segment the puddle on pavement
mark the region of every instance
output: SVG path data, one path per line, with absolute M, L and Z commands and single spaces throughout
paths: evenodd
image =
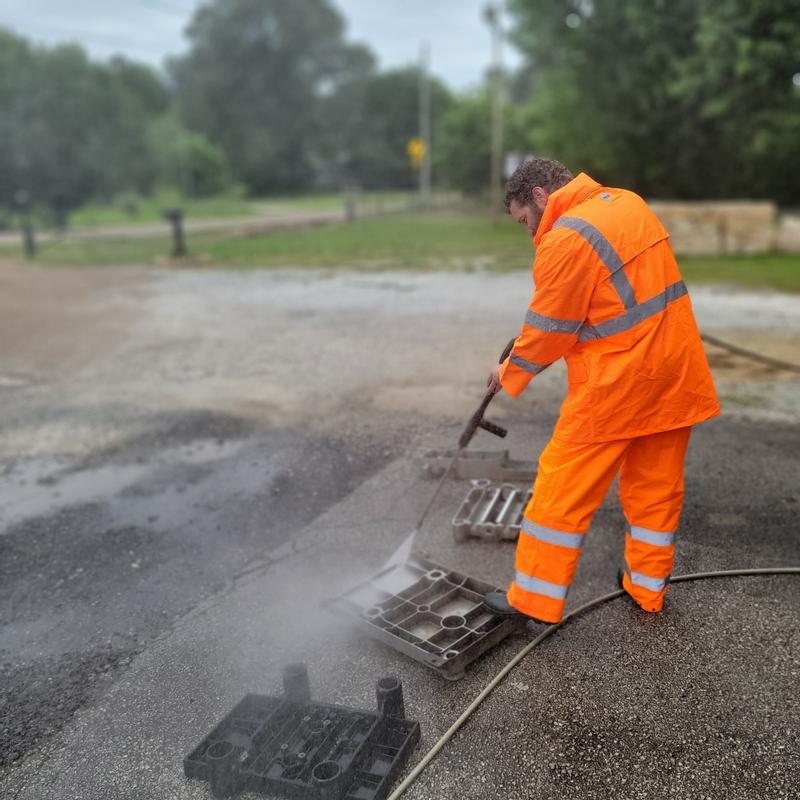
M 0 482 L 0 525 L 9 526 L 28 518 L 45 514 L 59 507 L 89 502 L 98 498 L 113 495 L 144 475 L 148 465 L 109 466 L 70 474 L 54 481 L 47 476 L 32 480 L 20 477 L 19 473 L 35 473 L 36 465 L 28 465 L 28 469 L 14 470 Z
M 244 446 L 244 442 L 204 439 L 164 450 L 144 462 L 132 464 L 112 464 L 76 471 L 68 458 L 38 457 L 16 461 L 0 478 L 0 528 L 10 526 L 29 518 L 50 513 L 59 508 L 91 502 L 100 499 L 111 501 L 118 507 L 119 516 L 132 524 L 147 524 L 162 519 L 183 521 L 197 506 L 196 498 L 189 499 L 186 485 L 170 485 L 163 491 L 145 493 L 144 498 L 119 498 L 118 495 L 156 470 L 173 467 L 206 465 L 229 458 Z M 264 472 L 259 472 L 258 481 L 263 486 Z
M 230 497 L 236 497 L 239 501 L 263 493 L 280 472 L 280 465 L 271 459 L 261 456 L 255 464 L 251 459 L 232 459 L 198 477 L 169 471 L 171 466 L 160 465 L 158 469 L 150 472 L 146 481 L 108 499 L 109 514 L 114 524 L 176 530 L 187 524 L 214 529 L 223 524 L 226 511 L 230 514 Z M 185 461 L 178 465 L 183 467 L 209 463 L 210 459 L 206 461 Z

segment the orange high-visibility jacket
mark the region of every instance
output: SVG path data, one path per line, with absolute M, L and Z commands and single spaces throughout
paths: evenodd
M 501 386 L 513 396 L 518 396 L 537 373 L 563 356 L 568 368 L 568 389 L 554 433 L 569 442 L 588 443 L 636 437 L 695 424 L 720 414 L 719 404 L 689 298 L 670 245 L 667 231 L 641 198 L 630 191 L 603 187 L 583 173 L 550 195 L 534 240 L 537 250 L 533 268 L 535 291 L 521 331 L 500 370 Z

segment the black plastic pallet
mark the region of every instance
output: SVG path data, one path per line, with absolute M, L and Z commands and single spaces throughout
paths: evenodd
M 443 567 L 419 556 L 413 554 L 406 563 L 388 566 L 376 575 L 326 603 L 328 607 L 355 620 L 365 632 L 436 671 L 448 680 L 457 680 L 463 677 L 466 666 L 518 629 L 515 622 L 492 614 L 483 605 L 484 595 L 496 587 Z
M 376 687 L 378 711 L 372 712 L 312 702 L 305 665 L 295 663 L 284 670 L 284 697 L 248 694 L 184 760 L 184 772 L 187 777 L 209 781 L 215 798 L 228 798 L 244 791 L 280 794 L 284 797 L 313 800 L 383 800 L 419 740 L 420 728 L 418 722 L 405 719 L 402 685 L 396 677 L 381 678 Z

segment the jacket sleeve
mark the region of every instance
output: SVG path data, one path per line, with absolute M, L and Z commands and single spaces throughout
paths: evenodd
M 500 367 L 500 381 L 504 389 L 514 397 L 520 396 L 533 377 L 568 352 L 577 341 L 578 333 L 586 318 L 596 281 L 596 264 L 586 256 L 584 249 L 575 240 L 577 235 L 573 231 L 558 229 L 547 234 L 538 248 L 533 269 L 535 290 L 520 333 L 509 356 Z

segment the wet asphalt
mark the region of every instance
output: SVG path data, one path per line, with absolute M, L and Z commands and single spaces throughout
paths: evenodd
M 408 792 L 410 798 L 572 797 L 793 798 L 800 778 L 800 749 L 798 742 L 800 587 L 796 577 L 753 577 L 673 585 L 664 614 L 647 615 L 620 599 L 573 621 L 539 647 L 508 677 Z M 420 721 L 423 733 L 418 759 L 527 639 L 511 637 L 470 667 L 464 679 L 452 684 L 418 663 L 358 634 L 347 622 L 321 610 L 320 603 L 376 571 L 407 535 L 434 486 L 411 459 L 399 458 L 378 470 L 255 568 L 201 603 L 143 650 L 104 690 L 98 690 L 68 725 L 7 774 L 0 786 L 18 798 L 209 798 L 209 785 L 182 777 L 182 758 L 247 691 L 279 694 L 281 666 L 296 659 L 308 663 L 315 698 L 365 708 L 374 706 L 374 683 L 381 675 L 396 674 L 403 680 L 408 715 Z M 796 516 L 799 503 L 796 454 L 800 439 L 796 425 L 719 419 L 696 429 L 687 462 L 687 498 L 677 551 L 676 573 L 797 563 L 800 546 Z M 508 579 L 513 546 L 477 541 L 456 545 L 449 531 L 449 521 L 468 486 L 463 480 L 447 484 L 415 545 L 437 563 L 500 585 Z M 570 600 L 571 608 L 612 589 L 623 540 L 624 521 L 612 491 L 594 520 Z M 497 417 L 512 429 L 514 457 L 534 457 L 546 440 L 554 417 L 543 413 L 532 420 Z M 495 448 L 495 441 L 482 434 L 474 446 Z M 445 434 L 432 444 L 445 447 L 451 439 Z
M 206 598 L 220 592 L 237 575 L 343 497 L 387 460 L 390 450 L 374 441 L 340 441 L 301 430 L 260 428 L 249 421 L 213 413 L 160 414 L 146 420 L 145 431 L 80 457 L 5 462 L 4 483 L 18 499 L 5 507 L 7 517 L 33 510 L 33 515 L 6 526 L 0 542 L 0 771 L 19 762 L 40 742 L 59 732 L 77 710 L 101 696 L 137 655 L 178 618 Z M 30 484 L 49 513 L 39 514 L 24 499 Z M 82 491 L 87 500 L 73 502 Z
M 527 639 L 513 636 L 482 657 L 455 684 L 360 633 L 320 605 L 379 569 L 408 535 L 434 488 L 410 455 L 432 447 L 451 448 L 475 402 L 475 377 L 518 321 L 508 311 L 527 287 L 527 276 L 320 276 L 188 272 L 114 278 L 77 271 L 44 275 L 28 310 L 40 308 L 54 281 L 78 287 L 59 321 L 57 301 L 24 323 L 38 333 L 7 356 L 11 367 L 0 375 L 0 797 L 17 800 L 209 798 L 208 784 L 183 777 L 182 759 L 246 692 L 279 693 L 281 667 L 297 659 L 308 663 L 316 699 L 373 709 L 375 680 L 394 673 L 404 682 L 407 711 L 423 728 L 418 760 Z M 565 626 L 517 667 L 409 791 L 410 798 L 795 798 L 800 780 L 800 581 L 795 577 L 730 579 L 672 586 L 664 614 L 646 615 L 619 599 Z M 688 455 L 686 500 L 675 572 L 800 563 L 800 428 L 796 421 L 796 381 L 722 365 L 720 388 L 728 415 L 696 429 Z M 463 480 L 446 484 L 415 544 L 423 554 L 446 567 L 501 586 L 509 580 L 513 545 L 453 541 L 449 524 L 469 485 Z M 520 401 L 498 398 L 489 416 L 511 430 L 504 444 L 480 432 L 473 449 L 511 448 L 514 458 L 533 459 L 548 439 L 563 386 L 554 368 Z M 622 550 L 624 521 L 613 491 L 594 519 L 570 599 L 571 608 L 611 590 Z M 700 294 L 699 313 L 706 325 L 798 330 L 797 311 L 784 296 L 756 297 L 713 289 Z M 286 366 L 287 345 L 297 350 L 291 369 Z M 13 313 L 0 319 L 14 331 Z

